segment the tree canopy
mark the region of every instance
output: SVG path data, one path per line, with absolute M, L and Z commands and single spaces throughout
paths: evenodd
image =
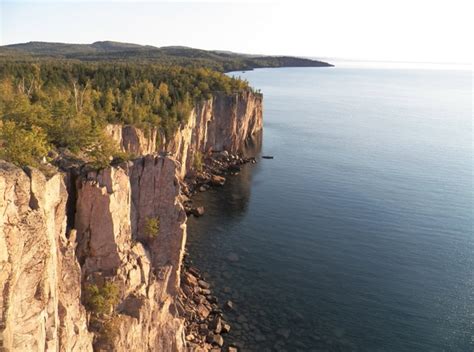
M 194 68 L 169 65 L 126 63 L 88 63 L 63 60 L 47 60 L 20 62 L 8 61 L 0 62 L 0 158 L 12 161 L 19 165 L 37 165 L 50 151 L 65 149 L 75 154 L 91 158 L 101 165 L 118 153 L 113 144 L 104 133 L 104 127 L 109 123 L 130 124 L 146 129 L 151 126 L 160 128 L 167 136 L 171 135 L 180 124 L 185 122 L 196 102 L 210 98 L 214 92 L 224 92 L 230 94 L 251 90 L 246 81 L 229 77 L 219 72 L 206 68 Z

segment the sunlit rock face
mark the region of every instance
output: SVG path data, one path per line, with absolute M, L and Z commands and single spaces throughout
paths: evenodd
M 92 172 L 78 181 L 77 210 L 75 223 L 77 228 L 77 254 L 81 265 L 85 283 L 99 276 L 115 283 L 120 289 L 119 313 L 115 320 L 116 332 L 113 343 L 114 348 L 120 350 L 130 349 L 137 350 L 179 350 L 184 346 L 182 319 L 175 316 L 171 310 L 179 285 L 179 272 L 184 248 L 186 231 L 184 210 L 178 200 L 179 188 L 177 173 L 178 163 L 169 157 L 158 157 L 149 155 L 117 168 L 108 168 L 98 172 Z M 156 233 L 149 233 L 148 222 L 155 218 L 160 226 Z
M 195 155 L 225 150 L 234 153 L 241 151 L 248 140 L 262 129 L 262 96 L 248 92 L 229 96 L 217 93 L 213 98 L 198 104 L 192 111 L 187 122 L 178 129 L 173 137 L 168 139 L 156 128 L 145 132 L 131 126 L 108 125 L 106 131 L 123 150 L 137 157 L 132 161 L 85 174 L 78 172 L 72 177 L 71 170 L 66 176 L 60 173 L 48 178 L 35 169 L 23 170 L 0 160 L 0 344 L 9 351 L 82 351 L 103 350 L 126 351 L 185 351 L 184 320 L 176 315 L 175 303 L 180 289 L 180 272 L 186 238 L 186 214 L 179 200 L 180 181 L 192 168 Z M 89 283 L 113 282 L 118 287 L 119 295 L 114 315 L 114 332 L 107 345 L 103 345 L 92 325 L 91 318 L 84 305 L 84 289 Z
M 187 123 L 179 129 L 172 140 L 168 142 L 167 148 L 181 164 L 180 174 L 183 178 L 193 165 L 193 160 L 197 151 L 203 154 L 213 151 L 227 151 L 233 153 L 241 151 L 246 141 L 262 129 L 262 97 L 249 92 L 228 96 L 219 93 L 211 99 L 197 105 L 190 115 Z
M 61 175 L 57 174 L 48 180 L 41 172 L 32 169 L 27 172 L 10 164 L 0 161 L 0 315 L 1 321 L 0 336 L 7 351 L 92 351 L 92 334 L 88 332 L 87 326 L 86 311 L 80 302 L 81 284 L 81 271 L 75 255 L 75 243 L 66 238 L 66 224 L 65 207 L 67 195 Z
M 158 150 L 158 142 L 161 136 L 157 128 L 151 128 L 147 131 L 143 131 L 136 127 L 132 126 L 127 126 L 116 124 L 108 124 L 105 131 L 114 141 L 116 141 L 121 149 L 122 150 L 128 152 L 136 156 L 151 154 Z
M 180 164 L 179 175 L 183 178 L 192 167 L 196 152 L 203 154 L 213 151 L 219 151 L 226 150 L 234 154 L 241 151 L 247 140 L 261 131 L 263 122 L 262 115 L 262 96 L 251 92 L 246 92 L 228 96 L 222 93 L 215 94 L 211 99 L 198 103 L 189 116 L 188 121 L 177 130 L 173 137 L 166 141 L 164 134 L 152 128 L 146 134 L 133 126 L 107 125 L 107 132 L 118 143 L 122 150 L 137 155 L 144 155 L 156 152 L 170 152 Z

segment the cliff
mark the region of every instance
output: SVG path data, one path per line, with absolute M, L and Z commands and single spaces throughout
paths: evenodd
M 250 137 L 255 136 L 262 128 L 262 96 L 248 92 L 228 96 L 222 93 L 217 93 L 210 99 L 200 103 L 192 110 L 187 122 L 180 126 L 172 138 L 167 141 L 164 135 L 155 129 L 151 129 L 147 134 L 133 126 L 111 125 L 107 126 L 107 132 L 119 145 L 123 151 L 141 155 L 158 152 L 168 152 L 180 163 L 179 173 L 182 178 L 193 168 L 193 161 L 197 154 L 205 155 L 213 152 L 226 150 L 231 153 L 236 153 L 242 151 Z
M 92 335 L 87 329 L 86 311 L 80 303 L 81 287 L 81 270 L 75 254 L 75 243 L 66 237 L 66 226 L 65 207 L 67 195 L 61 176 L 58 174 L 48 180 L 39 171 L 29 170 L 28 174 L 10 164 L 0 161 L 0 315 L 1 319 L 0 334 L 2 345 L 9 351 L 92 351 Z
M 167 141 L 156 129 L 145 133 L 131 126 L 109 126 L 108 131 L 123 149 L 138 156 L 135 160 L 94 172 L 81 173 L 76 177 L 59 173 L 49 178 L 34 169 L 23 170 L 0 160 L 0 350 L 9 351 L 90 351 L 94 350 L 137 351 L 184 351 L 186 344 L 184 337 L 184 319 L 177 313 L 176 300 L 180 293 L 180 272 L 186 238 L 186 214 L 179 200 L 181 179 L 191 170 L 196 155 L 225 150 L 234 153 L 242 149 L 248 139 L 262 129 L 261 96 L 246 93 L 228 97 L 220 94 L 198 105 L 171 139 Z M 156 155 L 161 151 L 167 151 L 170 156 Z

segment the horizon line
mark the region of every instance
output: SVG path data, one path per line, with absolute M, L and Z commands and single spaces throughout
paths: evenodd
M 110 42 L 136 45 L 146 47 L 152 47 L 157 49 L 169 47 L 180 47 L 206 51 L 216 51 L 231 52 L 237 54 L 260 56 L 287 56 L 317 60 L 331 60 L 351 62 L 372 62 L 376 63 L 403 64 L 420 64 L 443 65 L 461 65 L 465 66 L 468 65 L 473 66 L 473 61 L 462 61 L 456 62 L 448 61 L 413 61 L 405 59 L 401 60 L 386 59 L 351 57 L 325 56 L 302 54 L 304 55 L 294 54 L 268 54 L 244 52 L 238 50 L 226 49 L 205 49 L 192 46 L 175 44 L 173 45 L 168 45 L 158 46 L 151 44 L 136 43 L 124 41 L 108 39 L 103 40 L 96 40 L 92 42 L 67 42 L 55 41 L 33 40 L 21 42 L 2 43 L 0 39 L 0 47 L 4 47 L 12 45 L 18 45 L 32 43 L 64 44 L 81 45 L 89 45 L 100 42 Z

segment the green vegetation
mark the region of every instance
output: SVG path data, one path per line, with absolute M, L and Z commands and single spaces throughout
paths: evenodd
M 323 67 L 332 65 L 320 61 L 302 58 L 283 56 L 268 56 L 239 54 L 225 51 L 208 51 L 186 47 L 174 46 L 157 48 L 157 47 L 106 41 L 89 44 L 77 44 L 34 42 L 4 46 L 0 48 L 0 58 L 20 60 L 47 59 L 51 58 L 60 59 L 103 62 L 120 62 L 149 63 L 167 65 L 177 65 L 185 67 L 204 67 L 223 72 L 242 70 L 249 70 L 254 68 L 271 67 Z
M 146 130 L 153 126 L 160 127 L 166 136 L 172 135 L 178 126 L 185 122 L 196 102 L 208 98 L 215 92 L 221 91 L 228 94 L 250 90 L 247 82 L 229 77 L 221 73 L 204 68 L 189 68 L 151 64 L 99 63 L 85 63 L 54 60 L 52 61 L 26 62 L 0 61 L 0 144 L 2 148 L 0 157 L 22 166 L 38 164 L 47 154 L 49 150 L 67 151 L 99 168 L 108 165 L 113 158 L 125 158 L 116 145 L 104 132 L 105 126 L 110 123 L 135 125 Z
M 202 171 L 203 163 L 203 156 L 201 152 L 197 151 L 194 153 L 193 168 L 197 171 Z
M 119 289 L 116 284 L 111 282 L 107 282 L 100 286 L 93 284 L 87 284 L 85 288 L 84 297 L 84 303 L 86 308 L 90 311 L 95 314 L 106 314 L 112 312 L 115 308 L 115 307 L 119 302 Z
M 96 333 L 94 344 L 97 350 L 101 350 L 104 348 L 107 350 L 113 350 L 113 343 L 119 331 L 120 325 L 120 319 L 115 311 L 116 306 L 120 301 L 120 292 L 118 287 L 114 282 L 106 281 L 103 285 L 91 284 L 86 284 L 83 295 L 83 302 L 86 308 L 91 314 L 89 327 Z
M 39 166 L 38 161 L 48 152 L 48 146 L 45 133 L 39 127 L 33 126 L 29 131 L 20 127 L 13 121 L 0 122 L 0 159 L 13 160 L 20 165 L 24 165 Z
M 105 126 L 110 123 L 134 125 L 146 131 L 153 127 L 159 127 L 167 138 L 186 120 L 196 103 L 211 96 L 218 91 L 228 94 L 251 90 L 246 81 L 225 76 L 222 72 L 237 70 L 246 70 L 260 67 L 331 66 L 327 63 L 302 58 L 286 57 L 254 56 L 218 51 L 208 51 L 182 47 L 156 47 L 114 42 L 98 42 L 91 44 L 71 44 L 32 42 L 0 47 L 0 157 L 22 166 L 28 165 L 37 166 L 48 155 L 67 154 L 86 162 L 97 168 L 105 167 L 114 159 L 127 159 L 117 146 L 104 132 Z M 199 159 L 195 164 L 199 168 Z
M 152 217 L 146 219 L 145 227 L 144 232 L 145 230 L 145 234 L 148 238 L 153 239 L 157 237 L 159 233 L 160 227 L 160 222 L 159 218 L 156 218 Z

